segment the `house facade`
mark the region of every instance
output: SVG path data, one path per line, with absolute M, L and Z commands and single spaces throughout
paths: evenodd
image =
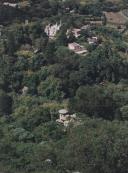
M 69 50 L 71 50 L 78 54 L 84 54 L 88 52 L 84 47 L 79 44 L 75 42 L 71 43 L 69 43 L 68 46 Z

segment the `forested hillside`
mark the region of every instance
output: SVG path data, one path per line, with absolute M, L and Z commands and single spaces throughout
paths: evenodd
M 3 1 L 0 2 L 0 172 L 3 173 L 128 173 L 128 0 L 43 0 Z

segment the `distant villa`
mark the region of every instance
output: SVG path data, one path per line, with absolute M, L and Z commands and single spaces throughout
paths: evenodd
M 55 38 L 55 37 L 57 33 L 60 29 L 62 25 L 61 20 L 59 24 L 57 24 L 57 23 L 53 25 L 52 24 L 48 24 L 45 28 L 45 32 L 49 37 L 51 39 Z
M 14 7 L 15 8 L 19 6 L 17 5 L 19 4 L 15 3 L 4 2 L 3 5 L 6 6 Z

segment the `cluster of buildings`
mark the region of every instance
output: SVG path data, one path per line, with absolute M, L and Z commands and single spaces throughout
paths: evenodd
M 75 42 L 71 43 L 69 43 L 68 46 L 69 50 L 71 50 L 75 52 L 76 54 L 85 55 L 88 53 L 88 50 L 83 46 Z M 91 45 L 97 45 L 98 43 L 98 38 L 96 37 L 92 37 L 88 38 L 88 44 Z
M 71 43 L 69 43 L 68 46 L 69 50 L 71 50 L 78 54 L 85 55 L 87 54 L 88 50 L 83 46 L 75 42 Z M 81 32 L 82 30 L 86 30 L 90 29 L 90 25 L 85 25 L 80 28 L 74 28 L 67 31 L 67 35 L 69 38 L 69 35 L 71 32 L 76 39 L 80 36 L 81 36 Z M 87 40 L 88 44 L 91 45 L 97 45 L 99 40 L 98 41 L 98 37 L 96 36 L 91 36 L 93 37 L 88 37 Z
M 59 24 L 58 23 L 54 24 L 48 24 L 45 28 L 45 33 L 48 35 L 49 39 L 55 39 L 57 33 L 60 29 L 62 26 L 61 20 Z M 88 50 L 83 46 L 75 42 L 71 42 L 73 43 L 69 43 L 68 46 L 69 50 L 70 50 L 76 53 L 76 54 L 85 55 L 87 54 Z M 90 25 L 88 24 L 89 25 L 85 25 L 80 28 L 76 28 L 68 29 L 66 34 L 68 39 L 71 32 L 73 35 L 76 39 L 80 36 L 81 36 L 81 31 L 84 30 L 90 29 Z M 90 37 L 87 40 L 88 44 L 90 45 L 94 45 L 98 44 L 98 37 L 94 36 Z

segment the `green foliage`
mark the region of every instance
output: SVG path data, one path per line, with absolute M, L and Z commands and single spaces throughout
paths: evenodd
M 116 104 L 113 99 L 112 96 L 112 92 L 108 90 L 106 89 L 108 88 L 95 86 L 93 87 L 80 87 L 77 91 L 76 96 L 71 102 L 71 109 L 75 109 L 74 110 L 79 112 L 86 113 L 88 115 L 96 117 L 102 117 L 106 119 L 113 119 L 115 108 L 116 110 Z
M 71 173 L 75 172 L 86 173 L 128 173 L 128 85 L 127 30 L 127 23 L 120 27 L 107 25 L 105 16 L 103 16 L 103 11 L 116 11 L 126 6 L 127 2 L 109 2 L 105 0 L 90 1 L 86 0 L 29 0 L 29 4 L 22 6 L 16 8 L 0 4 L 0 23 L 4 26 L 0 26 L 0 126 L 0 172 L 7 173 Z M 60 118 L 58 111 L 63 108 L 68 109 L 69 114 L 76 113 L 76 117 L 73 123 L 66 127 L 57 120 Z M 81 55 L 69 50 L 68 43 L 76 42 L 85 47 L 89 52 L 85 55 Z M 46 26 L 48 26 L 60 23 L 61 20 L 62 25 L 56 35 L 52 40 L 46 33 Z M 77 39 L 71 31 L 67 38 L 67 30 L 84 27 L 81 31 L 80 35 Z M 98 37 L 98 42 L 94 45 L 89 44 L 88 39 L 94 36 Z M 103 23 L 103 26 L 98 26 L 99 21 Z M 96 22 L 96 25 L 91 24 Z
M 47 78 L 45 81 L 41 82 L 38 88 L 38 94 L 44 97 L 45 98 L 47 98 L 51 100 L 60 100 L 64 98 L 64 94 L 61 88 L 61 81 L 58 79 L 56 79 L 51 76 L 52 77 Z
M 63 146 L 58 152 L 60 152 L 58 159 L 60 169 L 66 169 L 70 171 L 68 172 L 77 171 L 91 173 L 95 171 L 96 172 L 111 173 L 119 171 L 122 173 L 126 171 L 127 169 L 127 149 L 125 148 L 127 144 L 127 124 L 128 123 L 124 124 L 117 122 L 109 122 L 93 119 L 95 120 L 90 120 L 88 119 L 81 125 L 75 128 L 74 128 L 69 132 L 67 142 Z
M 12 110 L 12 98 L 5 93 L 6 92 L 0 91 L 0 115 L 2 116 L 3 115 L 7 115 L 11 114 Z

